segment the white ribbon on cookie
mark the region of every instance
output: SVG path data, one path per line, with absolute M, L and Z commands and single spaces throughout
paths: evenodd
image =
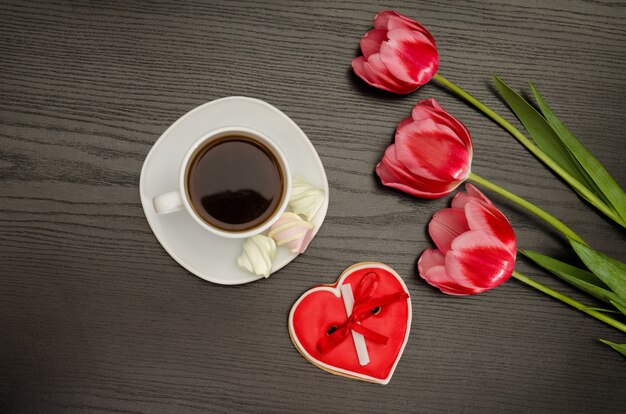
M 367 365 L 370 361 L 364 336 L 363 335 L 352 330 L 351 332 L 353 340 L 356 350 L 358 359 L 361 366 Z M 343 284 L 340 288 L 342 298 L 346 312 L 347 316 L 351 317 L 354 303 L 354 298 L 351 286 L 350 284 Z

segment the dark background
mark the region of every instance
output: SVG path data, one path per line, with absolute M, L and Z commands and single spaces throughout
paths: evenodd
M 605 413 L 626 411 L 626 360 L 599 342 L 598 337 L 624 343 L 625 335 L 513 280 L 488 293 L 466 298 L 447 297 L 418 279 L 414 263 L 422 250 L 432 245 L 424 229 L 432 213 L 448 204 L 448 198 L 425 202 L 378 185 L 372 170 L 393 136 L 394 127 L 420 99 L 433 97 L 468 126 L 476 143 L 473 171 L 506 187 L 554 213 L 598 249 L 626 261 L 624 231 L 593 210 L 501 128 L 432 83 L 407 96 L 392 96 L 367 87 L 351 73 L 350 63 L 377 10 L 393 8 L 424 23 L 438 40 L 442 73 L 512 119 L 489 85 L 494 71 L 516 88 L 528 92 L 526 81 L 532 79 L 555 110 L 622 185 L 626 185 L 624 135 L 626 104 L 626 7 L 624 2 L 543 0 L 391 2 L 279 1 L 262 0 L 246 2 L 19 1 L 0 5 L 0 412 L 373 412 L 572 412 Z M 181 115 L 204 102 L 232 94 L 264 99 L 290 115 L 311 138 L 325 166 L 331 190 L 327 220 L 306 253 L 267 280 L 237 287 L 216 286 L 189 274 L 168 256 L 151 232 L 140 206 L 138 183 L 142 161 L 160 134 Z M 413 323 L 409 342 L 390 385 L 381 386 L 329 375 L 306 362 L 291 345 L 285 324 L 291 304 L 311 285 L 333 282 L 344 267 L 364 260 L 388 262 L 405 278 L 413 299 Z M 519 245 L 570 260 L 564 239 L 543 223 L 490 192 L 517 230 Z M 596 303 L 520 260 L 518 269 L 587 303 Z

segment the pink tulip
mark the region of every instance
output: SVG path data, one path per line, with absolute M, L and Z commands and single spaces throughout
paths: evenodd
M 508 280 L 514 269 L 516 253 L 516 239 L 513 229 L 504 215 L 473 185 L 466 184 L 467 193 L 457 193 L 452 202 L 452 208 L 443 209 L 435 214 L 429 224 L 429 233 L 438 249 L 426 249 L 418 261 L 419 274 L 429 284 L 438 288 L 444 293 L 452 295 L 467 295 L 476 294 L 493 288 Z
M 469 177 L 473 148 L 469 132 L 463 124 L 444 110 L 433 98 L 418 102 L 412 112 L 412 116 L 400 122 L 396 130 L 395 143 L 387 148 L 383 157 L 376 167 L 376 172 L 384 185 L 389 186 L 418 197 L 427 198 L 436 198 L 449 194 Z
M 405 94 L 413 91 L 430 80 L 436 74 L 439 63 L 439 57 L 434 38 L 425 27 L 413 20 L 394 11 L 381 11 L 373 20 L 374 29 L 366 33 L 360 41 L 360 45 L 363 56 L 356 57 L 352 62 L 353 69 L 359 77 L 372 86 L 395 93 Z

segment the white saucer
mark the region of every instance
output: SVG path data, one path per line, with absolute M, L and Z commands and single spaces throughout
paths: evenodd
M 155 196 L 176 189 L 180 164 L 187 150 L 196 139 L 213 129 L 229 126 L 242 126 L 257 130 L 272 138 L 286 156 L 293 176 L 301 176 L 313 185 L 323 190 L 326 196 L 324 203 L 312 221 L 317 233 L 327 213 L 329 189 L 324 168 L 318 155 L 312 144 L 297 124 L 281 111 L 261 100 L 244 97 L 228 97 L 206 103 L 188 112 L 168 128 L 156 142 L 145 159 L 140 178 L 140 197 L 146 217 L 153 232 L 166 251 L 183 267 L 200 278 L 219 284 L 231 285 L 247 283 L 263 278 L 240 269 L 236 264 L 236 259 L 241 252 L 242 239 L 229 239 L 218 237 L 201 228 L 185 210 L 165 215 L 156 215 L 152 201 Z M 297 257 L 286 248 L 278 247 L 272 273 L 280 269 Z

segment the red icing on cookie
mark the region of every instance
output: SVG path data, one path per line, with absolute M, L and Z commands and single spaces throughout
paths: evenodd
M 398 362 L 408 338 L 411 320 L 411 303 L 408 297 L 382 307 L 379 313 L 362 321 L 362 326 L 388 338 L 386 345 L 366 338 L 365 341 L 370 361 L 367 365 L 362 366 L 359 362 L 354 342 L 350 334 L 339 345 L 324 353 L 320 353 L 318 345 L 323 337 L 327 335 L 330 327 L 340 325 L 348 319 L 340 289 L 342 285 L 349 284 L 353 293 L 357 292 L 357 288 L 365 276 L 374 272 L 378 277 L 378 284 L 371 296 L 372 300 L 405 291 L 408 296 L 408 291 L 401 278 L 389 267 L 380 263 L 360 263 L 352 266 L 345 270 L 335 284 L 314 287 L 302 295 L 292 308 L 289 318 L 289 331 L 295 346 L 304 357 L 319 367 L 334 373 L 383 384 L 388 383 Z

